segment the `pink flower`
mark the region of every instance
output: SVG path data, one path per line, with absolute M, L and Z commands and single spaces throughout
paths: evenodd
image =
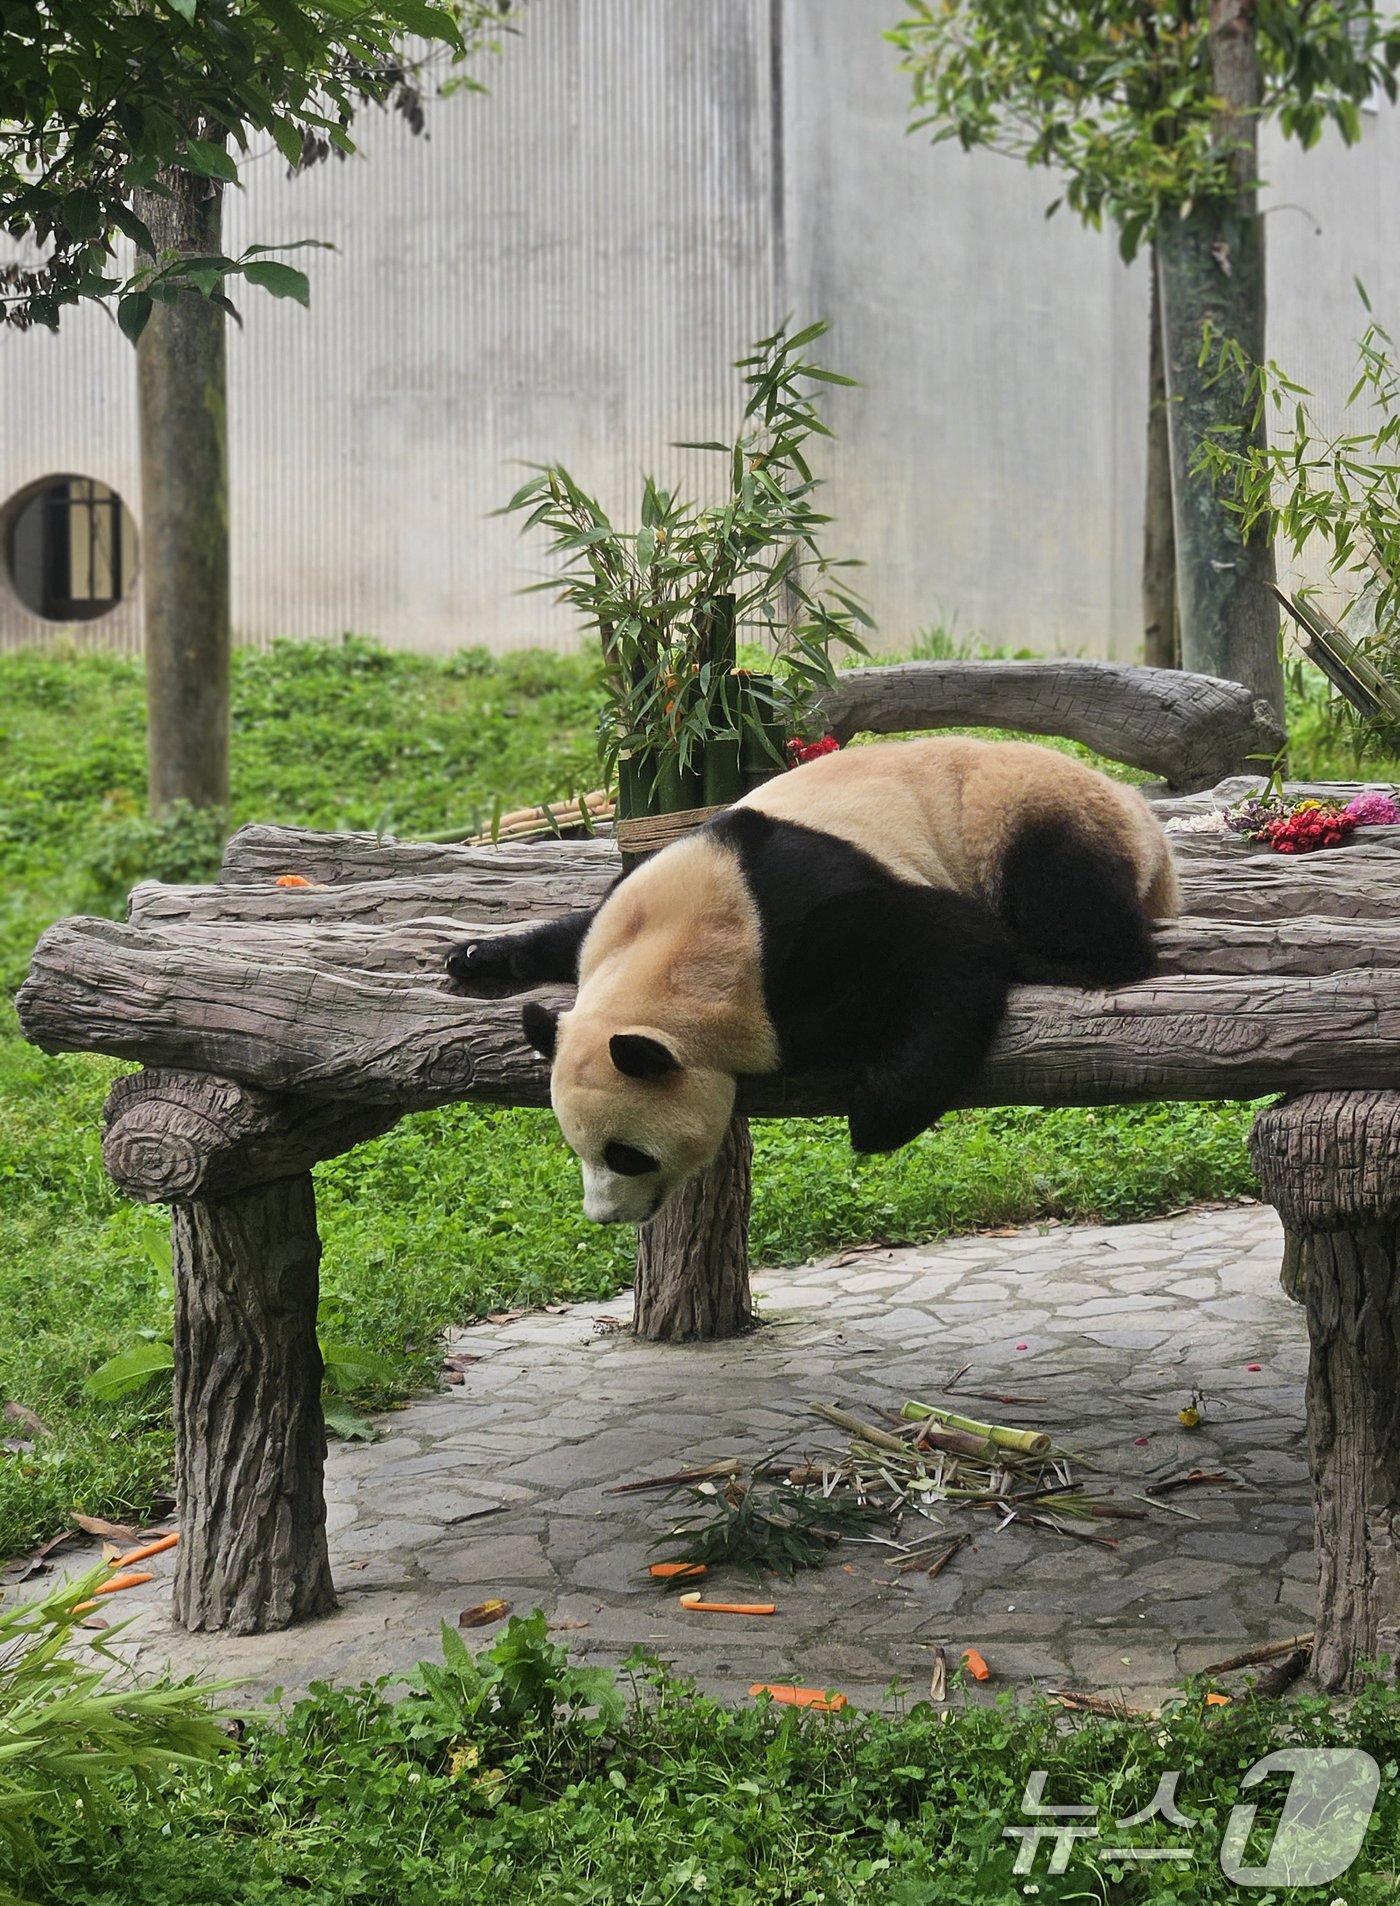
M 1345 812 L 1359 825 L 1400 825 L 1400 806 L 1391 795 L 1378 791 L 1366 791 L 1356 797 L 1347 805 Z

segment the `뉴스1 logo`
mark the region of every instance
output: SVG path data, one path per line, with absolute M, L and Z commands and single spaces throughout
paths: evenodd
M 1360 1749 L 1292 1747 L 1273 1752 L 1256 1763 L 1242 1778 L 1242 1789 L 1253 1789 L 1273 1774 L 1291 1776 L 1280 1819 L 1263 1860 L 1245 1856 L 1259 1811 L 1257 1802 L 1243 1800 L 1232 1809 L 1216 1854 L 1225 1877 L 1241 1887 L 1308 1887 L 1328 1884 L 1346 1872 L 1360 1852 L 1379 1788 L 1380 1770 L 1372 1756 Z M 1066 1872 L 1078 1844 L 1092 1842 L 1100 1855 L 1118 1862 L 1165 1862 L 1190 1865 L 1203 1855 L 1190 1838 L 1199 1822 L 1177 1802 L 1178 1772 L 1164 1773 L 1148 1806 L 1114 1822 L 1113 1832 L 1123 1834 L 1159 1818 L 1178 1830 L 1175 1845 L 1134 1846 L 1102 1835 L 1095 1806 L 1045 1805 L 1046 1771 L 1038 1770 L 1028 1778 L 1021 1808 L 1032 1824 L 1005 1827 L 1004 1837 L 1022 1841 L 1012 1870 L 1020 1877 L 1032 1875 L 1041 1846 L 1049 1849 L 1044 1871 L 1055 1876 Z

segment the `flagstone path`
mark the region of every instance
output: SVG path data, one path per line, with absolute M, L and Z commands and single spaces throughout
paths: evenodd
M 376 1676 L 437 1653 L 439 1624 L 494 1596 L 521 1612 L 542 1607 L 576 1658 L 615 1663 L 639 1646 L 672 1660 L 711 1691 L 741 1699 L 751 1682 L 798 1679 L 878 1703 L 891 1681 L 926 1695 L 934 1647 L 980 1649 L 993 1673 L 987 1688 L 1075 1687 L 1155 1702 L 1208 1661 L 1310 1628 L 1313 1566 L 1303 1424 L 1304 1316 L 1278 1289 L 1282 1233 L 1269 1208 L 1245 1204 L 1119 1227 L 1034 1227 L 914 1248 L 872 1249 L 756 1277 L 763 1327 L 739 1342 L 672 1348 L 634 1342 L 624 1331 L 629 1299 L 458 1331 L 448 1353 L 464 1361 L 462 1383 L 383 1417 L 377 1444 L 331 1444 L 327 1475 L 332 1561 L 342 1605 L 331 1618 L 283 1633 L 247 1638 L 184 1635 L 169 1622 L 169 1555 L 156 1560 L 157 1581 L 123 1596 L 121 1612 L 139 1617 L 120 1645 L 140 1669 L 247 1677 L 250 1691 Z M 936 1580 L 896 1574 L 888 1547 L 843 1544 L 826 1566 L 771 1588 L 778 1612 L 768 1619 L 688 1614 L 646 1574 L 650 1544 L 675 1514 L 656 1493 L 610 1494 L 614 1485 L 713 1460 L 778 1452 L 795 1462 L 843 1448 L 842 1436 L 808 1412 L 816 1399 L 862 1413 L 915 1396 L 1049 1431 L 1095 1466 L 1095 1482 L 1128 1500 L 1153 1480 L 1192 1467 L 1229 1470 L 1241 1486 L 1185 1489 L 1143 1521 L 1093 1521 L 1117 1549 L 955 1510 L 946 1525 L 976 1533 Z M 981 1389 L 1045 1398 L 1019 1409 L 956 1399 Z M 1198 1429 L 1177 1420 L 1195 1391 L 1204 1398 Z M 723 1584 L 752 1600 L 752 1586 L 736 1575 Z M 940 1387 L 968 1363 L 951 1400 Z

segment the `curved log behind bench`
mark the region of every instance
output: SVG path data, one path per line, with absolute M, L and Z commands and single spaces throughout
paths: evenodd
M 512 923 L 552 919 L 572 909 L 600 903 L 616 875 L 596 868 L 583 867 L 512 880 L 489 871 L 401 879 L 385 878 L 306 888 L 282 888 L 266 883 L 187 887 L 145 881 L 131 891 L 127 913 L 132 924 L 159 926 L 168 921 L 262 921 L 277 929 L 317 920 L 363 923 L 370 927 L 437 916 L 447 922 L 460 920 L 498 928 Z
M 864 732 L 886 734 L 954 727 L 994 727 L 1075 739 L 1107 757 L 1162 776 L 1175 791 L 1194 792 L 1259 763 L 1266 771 L 1287 741 L 1270 708 L 1242 685 L 1209 676 L 1069 658 L 1028 661 L 938 661 L 842 670 L 835 686 L 821 693 L 815 708 L 840 741 Z

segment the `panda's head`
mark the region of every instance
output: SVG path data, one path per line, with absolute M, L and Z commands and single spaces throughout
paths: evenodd
M 577 1009 L 560 1014 L 531 1000 L 522 1011 L 525 1033 L 533 1047 L 551 1060 L 551 1102 L 565 1138 L 582 1163 L 585 1217 L 595 1222 L 642 1223 L 654 1216 L 689 1177 L 712 1161 L 720 1149 L 735 1107 L 736 1083 L 732 1073 L 683 1063 L 662 1033 L 641 1026 L 621 1028 Z

